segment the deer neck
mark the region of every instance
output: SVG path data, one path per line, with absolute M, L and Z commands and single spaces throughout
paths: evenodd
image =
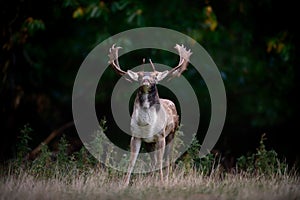
M 145 88 L 144 86 L 140 86 L 138 90 L 137 97 L 138 103 L 140 107 L 141 108 L 147 110 L 155 106 L 157 112 L 160 108 L 160 104 L 158 92 L 157 88 L 155 84 L 154 84 L 149 87 L 151 88 Z
M 134 110 L 132 115 L 131 124 L 131 130 L 132 134 L 136 137 L 142 138 L 146 141 L 154 141 L 154 136 L 161 133 L 165 126 L 166 122 L 166 113 L 160 101 L 156 85 L 152 85 L 149 89 L 145 90 L 142 86 L 138 89 L 137 95 L 134 106 Z

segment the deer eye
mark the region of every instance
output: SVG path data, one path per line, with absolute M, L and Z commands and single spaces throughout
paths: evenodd
M 157 73 L 153 78 L 154 82 L 157 83 L 159 82 L 159 78 Z

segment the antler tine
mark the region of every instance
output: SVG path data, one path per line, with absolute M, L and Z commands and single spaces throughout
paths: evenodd
M 156 71 L 154 64 L 153 64 L 151 59 L 149 59 L 149 61 L 154 72 Z
M 109 53 L 108 55 L 110 59 L 108 63 L 112 65 L 113 68 L 118 74 L 123 75 L 127 73 L 121 69 L 119 65 L 118 58 L 118 50 L 122 48 L 123 47 L 115 47 L 115 45 L 114 43 L 110 49 L 109 48 Z
M 189 59 L 192 53 L 191 50 L 187 50 L 186 47 L 183 46 L 183 43 L 181 46 L 177 44 L 176 44 L 174 48 L 177 49 L 178 52 L 180 57 L 179 64 L 169 72 L 169 76 L 170 75 L 173 77 L 177 76 L 178 78 L 181 74 L 181 73 L 187 69 L 187 64 L 188 66 Z

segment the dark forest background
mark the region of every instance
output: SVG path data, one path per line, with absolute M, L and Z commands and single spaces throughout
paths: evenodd
M 72 121 L 72 90 L 76 74 L 83 60 L 95 46 L 114 34 L 133 28 L 149 26 L 163 27 L 179 31 L 197 40 L 209 53 L 220 70 L 226 89 L 228 105 L 226 122 L 220 139 L 215 148 L 224 154 L 234 158 L 254 151 L 258 146 L 262 134 L 266 133 L 266 145 L 268 149 L 273 149 L 290 163 L 299 161 L 298 129 L 299 117 L 299 90 L 297 86 L 299 78 L 299 68 L 296 63 L 298 48 L 296 31 L 297 27 L 296 6 L 290 1 L 262 0 L 258 1 L 242 0 L 190 0 L 156 1 L 120 0 L 116 1 L 80 0 L 47 0 L 43 1 L 31 0 L 0 1 L 1 8 L 0 103 L 1 130 L 0 160 L 4 161 L 14 157 L 16 153 L 16 145 L 20 131 L 26 124 L 33 129 L 31 147 L 35 147 L 46 138 L 49 134 Z M 106 118 L 108 130 L 107 134 L 120 132 L 110 115 L 110 91 L 120 77 L 111 70 L 107 70 L 100 86 L 109 93 L 97 95 L 96 104 L 99 119 Z M 201 121 L 198 136 L 200 142 L 208 125 L 210 104 L 209 97 L 205 87 L 195 87 L 196 92 L 201 96 Z M 73 150 L 79 149 L 80 145 L 74 125 L 63 131 L 73 145 Z M 160 63 L 176 63 L 175 57 L 160 58 Z M 127 66 L 135 66 L 137 62 L 125 58 Z M 192 80 L 193 73 L 187 72 L 183 75 Z M 128 138 L 122 136 L 122 143 L 129 144 Z

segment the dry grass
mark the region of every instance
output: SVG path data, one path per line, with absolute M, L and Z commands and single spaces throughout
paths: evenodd
M 279 160 L 275 152 L 266 150 L 263 142 L 265 137 L 262 136 L 259 148 L 252 156 L 243 157 L 239 158 L 235 170 L 239 172 L 235 174 L 222 172 L 220 165 L 219 160 L 211 154 L 201 160 L 198 159 L 199 151 L 198 153 L 199 145 L 195 144 L 191 146 L 188 152 L 189 156 L 184 158 L 173 165 L 173 169 L 170 174 L 169 180 L 164 182 L 159 181 L 159 173 L 141 174 L 133 174 L 130 187 L 124 187 L 123 182 L 124 174 L 115 170 L 99 167 L 96 161 L 93 157 L 89 157 L 86 151 L 81 151 L 77 154 L 69 157 L 65 154 L 67 145 L 68 145 L 64 139 L 60 144 L 60 152 L 57 156 L 56 162 L 51 159 L 49 150 L 44 146 L 39 157 L 32 162 L 23 162 L 23 158 L 24 152 L 16 159 L 4 166 L 0 166 L 0 199 L 25 199 L 110 199 L 140 199 L 144 200 L 177 199 L 181 200 L 192 199 L 205 199 L 209 200 L 220 199 L 237 200 L 250 199 L 280 199 L 284 200 L 291 199 L 295 200 L 300 198 L 300 178 L 296 173 L 292 173 L 293 170 L 288 170 L 286 163 Z M 27 149 L 26 137 L 23 143 L 19 149 Z M 94 143 L 101 145 L 101 138 Z M 106 156 L 113 158 L 112 154 Z
M 132 185 L 126 188 L 122 187 L 122 176 L 117 173 L 112 173 L 102 170 L 91 170 L 84 173 L 71 172 L 66 175 L 61 175 L 57 173 L 50 178 L 40 177 L 31 173 L 24 171 L 17 173 L 8 172 L 7 174 L 1 173 L 0 182 L 0 199 L 76 199 L 141 199 L 145 200 L 152 199 L 206 199 L 210 200 L 215 199 L 300 199 L 300 179 L 295 175 L 276 175 L 267 177 L 265 176 L 255 176 L 248 174 L 222 174 L 215 171 L 210 176 L 206 176 L 195 170 L 191 170 L 187 173 L 182 170 L 178 169 L 172 172 L 168 182 L 161 183 L 158 179 L 158 174 L 137 174 L 132 177 Z

